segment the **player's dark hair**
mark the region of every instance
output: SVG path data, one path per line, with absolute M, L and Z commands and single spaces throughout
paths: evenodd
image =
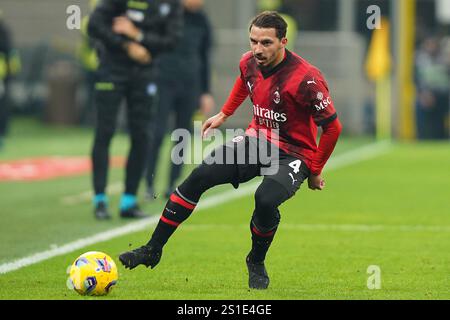
M 252 21 L 249 28 L 250 32 L 253 26 L 260 28 L 275 28 L 277 37 L 281 40 L 282 38 L 286 37 L 287 29 L 288 26 L 285 20 L 275 11 L 264 11 L 255 17 Z

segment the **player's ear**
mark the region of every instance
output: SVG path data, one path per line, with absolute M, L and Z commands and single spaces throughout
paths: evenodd
M 281 44 L 282 42 L 283 46 L 286 46 L 288 43 L 288 39 L 285 37 L 281 39 Z

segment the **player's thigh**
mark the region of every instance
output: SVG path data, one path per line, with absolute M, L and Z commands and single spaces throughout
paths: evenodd
M 275 174 L 270 175 L 266 175 L 264 179 L 268 179 L 276 181 L 281 186 L 285 188 L 291 198 L 298 190 L 299 190 L 302 184 L 309 176 L 310 172 L 308 168 L 304 162 L 294 157 L 285 155 L 281 155 L 278 164 L 278 169 Z
M 281 183 L 275 180 L 265 177 L 261 183 L 258 187 L 254 195 L 256 211 L 268 212 L 268 214 L 274 211 L 285 201 L 291 197 L 291 195 Z
M 245 148 L 245 144 L 241 144 L 231 141 L 213 150 L 191 174 L 179 188 L 182 193 L 195 201 L 197 201 L 202 193 L 215 186 L 225 184 L 232 184 L 234 188 L 238 188 L 240 183 L 250 180 L 258 175 L 259 169 L 257 165 L 238 164 L 236 161 L 236 153 L 238 148 Z M 239 142 L 245 140 L 238 138 Z
M 236 169 L 236 176 L 233 185 L 237 188 L 240 183 L 244 183 L 249 181 L 256 177 L 261 175 L 261 169 L 253 150 L 251 146 L 251 142 L 248 136 L 242 135 L 243 136 L 238 136 L 227 142 L 221 147 L 215 150 L 222 153 L 216 153 L 214 158 L 229 165 L 233 165 Z M 209 158 L 206 158 L 205 161 L 208 162 Z
M 226 150 L 220 150 L 227 148 L 224 146 L 215 149 L 199 166 L 194 169 L 186 180 L 182 184 L 179 189 L 184 195 L 195 201 L 197 201 L 201 195 L 207 190 L 216 186 L 226 184 L 232 184 L 236 189 L 239 185 L 238 176 L 238 171 L 235 164 L 228 164 L 221 161 L 212 161 L 216 154 L 226 152 Z

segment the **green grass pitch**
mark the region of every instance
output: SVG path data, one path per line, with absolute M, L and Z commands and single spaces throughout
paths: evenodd
M 253 208 L 252 194 L 195 213 L 176 232 L 165 248 L 160 264 L 153 270 L 140 267 L 130 272 L 119 265 L 119 282 L 109 296 L 100 298 L 82 297 L 66 288 L 66 269 L 80 253 L 93 250 L 106 252 L 118 263 L 118 254 L 146 242 L 153 228 L 100 243 L 14 271 L 0 275 L 0 299 L 298 299 L 450 299 L 450 207 L 448 198 L 450 187 L 450 145 L 446 143 L 395 143 L 391 149 L 375 157 L 324 173 L 327 183 L 326 191 L 312 192 L 304 184 L 295 197 L 281 206 L 282 221 L 265 263 L 272 281 L 267 291 L 248 290 L 245 257 L 250 247 L 249 221 Z M 82 193 L 90 189 L 90 175 L 63 178 L 42 182 L 0 182 L 0 265 L 38 252 L 126 224 L 117 217 L 118 193 L 111 196 L 114 219 L 109 222 L 95 222 L 89 200 L 70 205 L 61 202 L 64 197 Z M 21 120 L 13 123 L 13 131 L 0 155 L 1 160 L 48 155 L 85 155 L 90 153 L 92 131 L 84 129 L 44 128 L 32 121 Z M 344 138 L 339 143 L 335 154 L 339 155 L 369 143 L 369 139 Z M 368 290 L 368 266 L 377 265 L 381 271 L 381 289 Z M 127 137 L 119 134 L 115 139 L 112 154 L 123 155 L 128 150 Z M 146 211 L 159 215 L 164 202 L 158 200 L 144 205 Z M 122 181 L 123 171 L 115 168 L 110 175 L 110 183 Z M 230 190 L 230 185 L 207 192 L 205 198 Z M 166 168 L 162 165 L 157 187 L 162 191 Z

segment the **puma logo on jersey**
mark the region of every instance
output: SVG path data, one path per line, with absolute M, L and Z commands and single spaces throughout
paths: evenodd
M 251 82 L 249 81 L 248 80 L 247 85 L 249 89 L 249 91 L 252 95 L 253 91 L 253 84 L 249 83 Z
M 314 77 L 312 81 L 307 81 L 307 85 L 314 84 L 318 85 L 317 84 L 317 82 L 316 84 Z
M 294 179 L 294 177 L 292 173 L 289 173 L 289 175 L 293 181 L 292 180 L 292 185 L 294 185 L 296 181 L 299 181 L 296 179 Z

